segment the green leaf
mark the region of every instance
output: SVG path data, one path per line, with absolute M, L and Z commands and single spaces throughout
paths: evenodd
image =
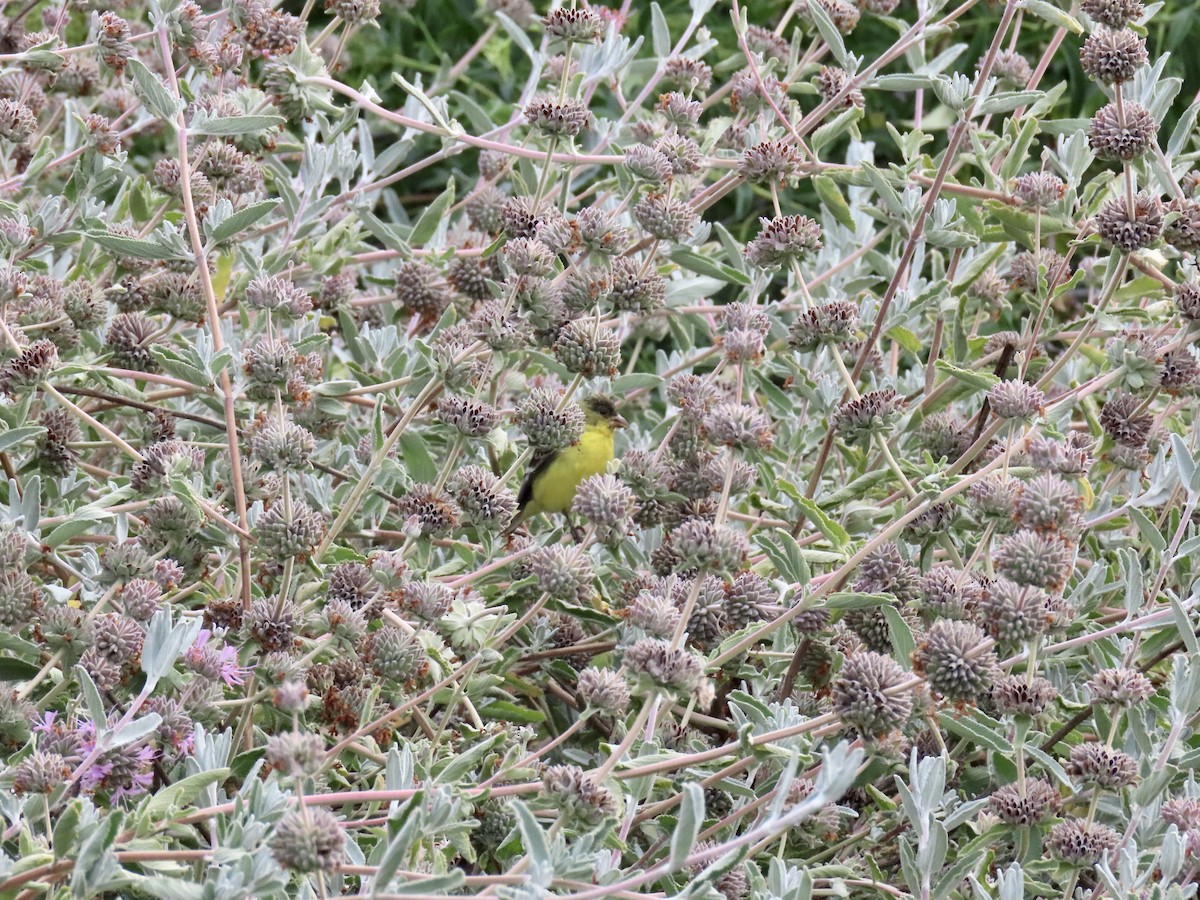
M 814 150 L 819 151 L 846 132 L 865 115 L 864 109 L 852 105 L 830 121 L 818 128 L 811 137 L 811 144 Z
M 1004 729 L 1003 725 L 976 709 L 969 712 L 961 712 L 953 710 L 942 710 L 939 716 L 942 726 L 952 733 L 981 745 L 1005 756 L 1012 756 L 1014 749 L 1011 743 L 1003 737 Z
M 545 720 L 545 715 L 537 709 L 530 707 L 525 707 L 506 701 L 494 701 L 485 707 L 481 707 L 479 711 L 482 718 L 494 720 L 535 723 L 539 723 Z
M 795 499 L 796 504 L 803 510 L 805 514 L 821 532 L 834 546 L 840 549 L 847 547 L 851 542 L 850 536 L 843 527 L 832 518 L 812 500 L 802 496 Z
M 198 115 L 190 124 L 189 129 L 190 134 L 217 136 L 236 136 L 259 133 L 275 127 L 286 125 L 287 119 L 276 115 L 251 115 L 209 118 Z
M 819 175 L 813 177 L 811 181 L 821 202 L 825 205 L 838 223 L 853 231 L 856 227 L 851 209 L 842 194 L 836 182 L 827 175 Z
M 97 728 L 101 728 L 107 720 L 107 714 L 97 688 L 90 675 L 82 666 L 76 665 L 74 671 L 76 680 L 79 684 L 89 715 L 96 724 Z
M 810 3 L 808 7 L 808 15 L 813 21 L 825 42 L 839 65 L 845 68 L 847 64 L 847 51 L 841 34 L 822 5 L 818 3 Z
M 896 606 L 890 604 L 882 607 L 882 612 L 888 623 L 893 647 L 893 656 L 900 665 L 906 669 L 911 667 L 912 654 L 915 650 L 915 643 L 911 629 L 902 616 Z
M 705 814 L 705 800 L 703 791 L 697 782 L 686 782 L 683 788 L 683 794 L 675 827 L 671 832 L 669 862 L 673 869 L 680 868 L 693 849 Z
M 1076 35 L 1082 34 L 1084 29 L 1077 20 L 1051 3 L 1044 0 L 1024 0 L 1017 6 L 1024 9 L 1033 15 L 1043 19 L 1058 28 L 1062 28 Z
M 661 61 L 665 61 L 671 50 L 670 31 L 666 20 L 660 5 L 656 2 L 651 4 L 651 22 L 653 47 L 655 55 Z
M 811 576 L 811 571 L 798 543 L 793 535 L 782 529 L 777 528 L 772 531 L 756 535 L 755 541 L 773 563 L 778 574 L 792 583 L 806 584 Z
M 13 447 L 18 446 L 36 438 L 45 433 L 46 429 L 40 426 L 24 426 L 0 433 L 0 452 L 4 452 Z
M 182 108 L 182 102 L 171 93 L 161 79 L 138 59 L 134 57 L 127 61 L 127 68 L 133 79 L 135 92 L 147 110 L 159 119 L 174 125 L 178 114 Z
M 919 337 L 908 329 L 899 325 L 897 325 L 888 330 L 887 335 L 898 343 L 905 350 L 917 356 L 925 348 Z
M 43 543 L 52 549 L 58 548 L 75 537 L 86 533 L 91 530 L 96 522 L 102 519 L 110 518 L 112 514 L 102 510 L 85 507 L 71 512 L 71 519 L 54 528 L 44 539 Z
M 232 775 L 230 768 L 219 768 L 188 776 L 156 791 L 140 813 L 143 821 L 149 823 L 157 822 L 179 810 L 192 804 L 199 795 L 209 786 L 223 782 Z
M 253 225 L 277 209 L 280 201 L 272 199 L 258 202 L 235 212 L 215 226 L 210 229 L 206 228 L 209 233 L 209 246 L 218 244 L 235 236 Z
M 439 468 L 427 449 L 424 439 L 419 435 L 410 430 L 403 433 L 399 440 L 399 450 L 409 475 L 414 481 L 423 482 L 430 482 L 436 480 Z
M 9 682 L 18 682 L 25 681 L 33 677 L 40 671 L 40 667 L 36 664 L 12 657 L 4 656 L 0 659 L 0 681 Z
M 867 82 L 865 87 L 891 91 L 911 91 L 927 89 L 931 89 L 934 79 L 931 75 L 901 74 L 880 75 Z
M 108 250 L 120 255 L 141 259 L 161 261 L 182 259 L 174 250 L 154 241 L 136 238 L 132 238 L 101 232 L 88 232 L 87 236 L 96 243 Z
M 447 186 L 443 191 L 423 212 L 413 227 L 409 242 L 415 245 L 422 245 L 428 242 L 435 234 L 439 226 L 445 219 L 447 211 L 454 202 L 455 194 L 455 184 L 454 179 L 450 178 Z
M 936 365 L 937 369 L 947 374 L 951 377 L 969 387 L 973 391 L 987 391 L 1001 380 L 991 373 L 981 372 L 976 372 L 960 368 L 939 358 Z
M 553 864 L 550 855 L 544 832 L 531 811 L 523 802 L 517 799 L 512 799 L 509 803 L 509 809 L 516 814 L 517 823 L 523 839 L 523 846 L 536 866 L 550 868 Z
M 826 600 L 825 607 L 831 610 L 845 610 L 871 608 L 892 605 L 896 600 L 895 596 L 889 593 L 874 593 L 850 591 L 832 593 Z
M 706 275 L 728 283 L 744 286 L 750 285 L 750 278 L 743 273 L 724 263 L 704 256 L 686 248 L 679 248 L 670 254 L 670 259 L 682 267 L 696 274 Z
M 980 104 L 979 112 L 983 114 L 1000 114 L 1010 112 L 1022 106 L 1029 106 L 1045 95 L 1043 91 L 1013 91 L 997 93 L 989 97 Z
M 1167 547 L 1167 539 L 1140 508 L 1129 506 L 1128 510 L 1130 517 L 1138 529 L 1144 541 L 1160 553 L 1164 552 Z

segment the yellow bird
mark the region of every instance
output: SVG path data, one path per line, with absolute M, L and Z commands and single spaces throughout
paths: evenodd
M 617 429 L 628 427 L 626 420 L 618 414 L 614 400 L 607 395 L 593 394 L 580 402 L 586 417 L 585 429 L 579 440 L 567 448 L 555 451 L 540 451 L 534 455 L 518 495 L 519 512 L 507 531 L 514 531 L 524 520 L 541 513 L 566 513 L 570 510 L 579 484 L 590 476 L 604 473 L 614 456 L 614 434 Z

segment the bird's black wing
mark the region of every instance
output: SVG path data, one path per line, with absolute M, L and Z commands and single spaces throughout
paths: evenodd
M 526 474 L 518 493 L 518 508 L 523 511 L 532 498 L 534 484 L 536 480 L 548 467 L 556 456 L 558 451 L 543 449 L 539 449 L 533 454 Z

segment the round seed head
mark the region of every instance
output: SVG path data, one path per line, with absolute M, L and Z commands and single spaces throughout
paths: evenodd
M 1124 197 L 1112 198 L 1104 204 L 1096 218 L 1097 228 L 1102 238 L 1114 247 L 1129 254 L 1153 244 L 1160 238 L 1163 229 L 1164 207 L 1159 197 L 1140 191 L 1135 198 L 1132 216 Z
M 1093 21 L 1111 28 L 1123 28 L 1129 24 L 1141 18 L 1144 13 L 1144 8 L 1141 0 L 1082 0 L 1081 8 Z
M 324 764 L 325 742 L 318 734 L 288 731 L 272 735 L 268 738 L 265 755 L 268 762 L 273 768 L 292 778 L 302 778 L 314 776 L 320 772 Z
M 594 43 L 601 38 L 604 28 L 603 20 L 596 12 L 585 8 L 559 8 L 542 20 L 547 33 L 552 39 L 558 39 L 571 43 Z
M 1180 281 L 1174 288 L 1173 297 L 1174 305 L 1181 316 L 1190 322 L 1200 321 L 1200 282 L 1192 281 Z
M 1030 683 L 1024 675 L 1003 674 L 997 677 L 992 687 L 991 702 L 999 713 L 1032 717 L 1040 715 L 1058 696 L 1058 692 L 1048 680 L 1037 676 Z
M 459 525 L 460 511 L 448 493 L 428 484 L 414 484 L 397 505 L 398 512 L 418 528 L 423 536 L 442 536 L 449 533 Z
M 836 432 L 849 443 L 865 443 L 870 441 L 875 434 L 883 435 L 889 433 L 904 402 L 891 387 L 882 390 L 869 392 L 856 399 L 841 404 L 831 418 L 831 423 Z
M 772 443 L 771 422 L 766 414 L 754 407 L 743 404 L 728 402 L 715 405 L 704 419 L 704 428 L 709 438 L 714 444 L 738 450 L 768 450 Z
M 1037 530 L 1063 530 L 1073 523 L 1082 502 L 1075 488 L 1056 475 L 1047 473 L 1037 476 L 1022 487 L 1017 500 L 1017 521 L 1020 526 Z
M 1000 788 L 989 797 L 989 809 L 1006 824 L 1024 827 L 1029 827 L 1039 825 L 1056 816 L 1061 806 L 1062 799 L 1057 789 L 1044 780 L 1038 779 L 1027 780 L 1022 791 L 1020 786 L 1014 783 Z
M 307 807 L 303 812 L 296 810 L 287 812 L 277 825 L 270 841 L 270 848 L 279 865 L 288 870 L 301 873 L 322 872 L 332 875 L 343 861 L 345 838 L 335 814 L 324 807 Z
M 1119 393 L 1107 401 L 1101 410 L 1100 423 L 1103 429 L 1116 443 L 1133 448 L 1139 448 L 1146 445 L 1154 420 L 1151 414 L 1142 410 L 1143 403 L 1138 398 L 1129 394 Z
M 516 498 L 512 491 L 502 486 L 497 478 L 488 469 L 473 465 L 463 467 L 457 471 L 448 484 L 449 491 L 462 512 L 463 521 L 478 528 L 503 529 L 517 512 Z
M 614 475 L 605 474 L 591 476 L 580 483 L 571 508 L 596 528 L 598 536 L 602 532 L 607 536 L 623 536 L 631 530 L 633 516 L 638 508 L 635 492 Z
M 636 205 L 633 211 L 634 218 L 651 237 L 660 240 L 679 242 L 684 240 L 692 235 L 699 221 L 699 216 L 688 201 L 674 198 L 668 194 L 649 194 Z
M 1106 790 L 1116 790 L 1134 783 L 1137 779 L 1138 769 L 1137 762 L 1127 754 L 1105 745 L 1097 743 L 1084 743 L 1071 748 L 1069 759 L 1065 767 L 1068 774 L 1082 783 Z
M 479 186 L 464 202 L 464 208 L 469 222 L 473 228 L 491 235 L 499 233 L 503 228 L 502 210 L 505 202 L 505 195 L 493 185 L 485 183 Z
M 990 408 L 998 418 L 1010 420 L 1030 421 L 1044 413 L 1045 394 L 1035 386 L 1018 380 L 1006 380 L 998 383 L 990 389 L 987 396 Z
M 619 717 L 624 715 L 629 706 L 631 696 L 628 684 L 618 672 L 610 669 L 588 668 L 580 672 L 578 678 L 578 686 L 579 694 L 588 707 L 595 709 L 605 714 Z
M 815 79 L 817 88 L 823 100 L 827 102 L 837 98 L 834 108 L 848 109 L 854 107 L 861 109 L 865 107 L 865 98 L 861 90 L 855 87 L 848 87 L 852 81 L 849 73 L 839 67 L 823 66 L 819 71 Z
M 528 559 L 527 568 L 536 580 L 536 589 L 556 600 L 575 605 L 584 605 L 595 593 L 594 583 L 595 575 L 590 559 L 575 548 L 555 544 L 538 548 Z
M 624 664 L 639 681 L 639 693 L 662 691 L 690 696 L 700 696 L 711 689 L 705 674 L 705 662 L 698 656 L 683 649 L 673 649 L 668 641 L 643 637 L 627 649 L 623 658 Z
M 451 299 L 439 272 L 428 264 L 420 261 L 411 261 L 400 264 L 394 275 L 396 297 L 401 306 L 410 313 L 433 320 L 440 316 L 449 304 Z
M 636 177 L 658 187 L 673 179 L 674 171 L 670 160 L 661 150 L 638 143 L 625 152 L 624 165 Z
M 32 110 L 25 104 L 13 99 L 5 97 L 0 99 L 0 139 L 16 144 L 23 144 L 37 128 L 37 120 Z
M 1167 825 L 1174 825 L 1181 831 L 1188 831 L 1200 829 L 1200 798 L 1190 797 L 1175 797 L 1164 801 L 1160 810 L 1160 816 Z
M 1127 709 L 1144 702 L 1156 693 L 1151 681 L 1139 671 L 1124 667 L 1099 670 L 1088 682 L 1088 688 L 1094 702 Z
M 1164 239 L 1178 250 L 1194 253 L 1200 249 L 1200 201 L 1185 197 L 1171 199 L 1167 204 L 1167 212 L 1175 215 L 1164 228 Z
M 1020 585 L 1041 588 L 1048 591 L 1056 591 L 1064 585 L 1070 571 L 1074 554 L 1071 546 L 1056 535 L 1023 529 L 1006 538 L 996 552 L 995 561 L 998 574 Z
M 613 212 L 597 207 L 591 206 L 580 210 L 575 221 L 582 245 L 590 251 L 605 256 L 612 256 L 621 252 L 627 245 L 630 239 L 629 230 L 619 223 Z
M 535 131 L 547 136 L 556 138 L 577 136 L 588 126 L 591 117 L 586 105 L 581 101 L 568 99 L 561 103 L 549 98 L 542 98 L 531 101 L 524 109 L 525 118 Z
M 7 776 L 11 783 L 13 792 L 19 796 L 26 794 L 50 794 L 68 779 L 73 769 L 59 753 L 45 751 L 38 749 L 8 771 Z
M 664 279 L 652 266 L 643 271 L 642 263 L 629 257 L 620 257 L 613 260 L 611 270 L 611 286 L 609 298 L 615 310 L 619 312 L 651 312 L 661 307 L 665 301 L 666 285 Z
M 689 93 L 706 94 L 711 86 L 713 75 L 711 67 L 701 60 L 688 57 L 672 56 L 665 62 L 662 79 L 664 86 Z
M 304 500 L 297 499 L 292 502 L 290 517 L 285 510 L 283 503 L 275 503 L 261 516 L 256 524 L 256 536 L 258 547 L 267 558 L 307 558 L 320 542 L 327 528 L 327 522 L 323 515 L 310 507 Z
M 310 295 L 284 278 L 272 275 L 266 275 L 252 280 L 246 287 L 245 298 L 249 306 L 256 309 L 273 312 L 289 318 L 301 318 L 313 309 L 313 301 Z
M 798 176 L 802 158 L 798 150 L 789 143 L 782 141 L 765 141 L 746 150 L 739 163 L 738 173 L 741 177 L 753 183 L 783 185 L 793 183 Z
M 737 630 L 767 617 L 778 599 L 778 593 L 764 577 L 753 572 L 746 571 L 736 574 L 732 581 L 724 586 L 726 596 L 725 605 L 725 614 L 731 628 Z
M 385 681 L 400 685 L 407 685 L 422 677 L 428 668 L 427 655 L 416 635 L 397 626 L 385 625 L 366 636 L 360 656 L 374 674 Z
M 881 738 L 896 730 L 908 719 L 913 703 L 911 691 L 898 691 L 899 686 L 908 680 L 909 676 L 891 657 L 867 651 L 847 657 L 839 674 L 832 684 L 831 695 L 835 714 L 843 721 L 867 738 Z
M 1013 193 L 1020 202 L 1027 207 L 1045 209 L 1057 203 L 1063 198 L 1066 186 L 1064 180 L 1045 172 L 1023 174 L 1013 181 Z
M 464 436 L 477 438 L 486 436 L 496 428 L 500 420 L 499 411 L 489 404 L 462 395 L 446 394 L 439 399 L 437 406 L 437 414 L 440 421 Z
M 827 344 L 841 344 L 852 340 L 858 325 L 858 309 L 854 304 L 847 301 L 834 301 L 815 306 L 799 314 L 789 330 L 789 341 L 794 348 L 801 352 L 813 352 Z
M 759 218 L 762 227 L 758 235 L 746 246 L 745 255 L 750 263 L 760 268 L 769 269 L 779 268 L 793 259 L 797 259 L 821 249 L 821 228 L 816 222 L 803 215 L 777 217 L 773 219 Z
M 1014 50 L 1001 50 L 995 57 L 992 71 L 992 75 L 1012 88 L 1020 90 L 1025 89 L 1033 77 L 1033 71 L 1027 59 L 1021 54 Z M 975 66 L 981 70 L 985 59 L 981 57 Z
M 17 357 L 9 361 L 0 372 L 0 384 L 8 393 L 33 387 L 41 383 L 58 365 L 58 349 L 50 340 L 39 339 L 22 349 Z
M 915 661 L 932 689 L 955 703 L 976 702 L 987 694 L 998 671 L 998 662 L 993 649 L 980 649 L 986 638 L 978 626 L 968 622 L 949 620 L 940 620 L 931 626 L 917 650 Z
M 950 566 L 938 566 L 921 576 L 917 586 L 920 610 L 924 618 L 929 621 L 941 618 L 966 620 L 970 618 L 980 602 L 982 591 L 978 583 L 965 572 Z
M 1151 148 L 1157 136 L 1158 125 L 1148 110 L 1139 104 L 1128 101 L 1124 102 L 1123 118 L 1115 103 L 1106 104 L 1093 116 L 1089 136 L 1089 143 L 1099 159 L 1114 161 L 1130 161 L 1143 155 Z
M 584 412 L 575 403 L 568 403 L 561 411 L 557 409 L 560 402 L 560 394 L 547 388 L 536 388 L 530 391 L 518 409 L 517 423 L 534 449 L 557 450 L 573 445 L 582 436 L 585 424 Z
M 571 765 L 556 765 L 545 768 L 542 779 L 543 788 L 549 800 L 569 819 L 588 827 L 597 826 L 607 819 L 615 818 L 619 812 L 618 804 L 612 793 L 593 777 L 585 774 L 580 767 Z
M 748 553 L 748 543 L 743 533 L 725 525 L 718 525 L 705 519 L 694 517 L 685 520 L 673 531 L 668 533 L 667 545 L 679 563 L 679 570 L 684 572 L 701 570 L 720 571 L 733 571 L 741 568 Z
M 1048 596 L 1041 588 L 1019 585 L 1005 578 L 999 578 L 984 587 L 978 606 L 980 620 L 997 641 L 1012 643 L 1024 642 L 1046 631 L 1048 624 Z
M 158 582 L 145 579 L 133 579 L 122 586 L 119 592 L 121 606 L 129 617 L 138 622 L 148 622 L 159 609 L 162 590 Z
M 594 317 L 570 320 L 560 331 L 554 346 L 554 354 L 568 371 L 590 378 L 599 375 L 613 376 L 618 372 L 621 362 L 620 339 L 614 330 L 601 325 Z
M 251 440 L 251 456 L 269 470 L 279 473 L 307 470 L 311 465 L 311 458 L 315 447 L 313 435 L 306 429 L 290 420 L 281 421 L 274 415 L 267 419 L 262 428 L 256 430 Z
M 1113 29 L 1102 27 L 1088 37 L 1084 43 L 1080 53 L 1080 61 L 1085 72 L 1091 77 L 1104 84 L 1115 84 L 1129 80 L 1135 72 L 1148 62 L 1145 40 L 1129 29 Z
M 664 136 L 655 141 L 653 146 L 662 153 L 669 163 L 674 175 L 690 175 L 698 173 L 702 167 L 702 154 L 699 146 L 693 138 L 673 133 Z

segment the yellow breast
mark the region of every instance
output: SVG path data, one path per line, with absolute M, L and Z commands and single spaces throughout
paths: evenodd
M 576 444 L 560 453 L 535 482 L 532 489 L 531 513 L 564 513 L 569 510 L 579 484 L 589 476 L 605 473 L 608 462 L 614 457 L 614 442 L 612 429 L 602 426 L 589 426 Z

